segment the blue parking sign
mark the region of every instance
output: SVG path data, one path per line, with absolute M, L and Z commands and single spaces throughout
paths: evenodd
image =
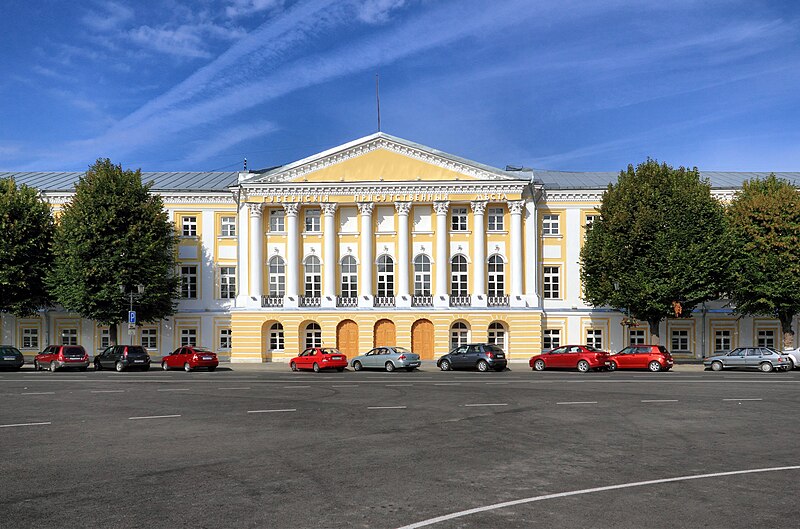
M 135 324 L 136 322 L 136 311 L 129 311 L 129 323 L 131 324 Z

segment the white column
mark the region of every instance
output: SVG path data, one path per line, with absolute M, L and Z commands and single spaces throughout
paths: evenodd
M 434 211 L 436 216 L 436 225 L 435 242 L 436 252 L 435 256 L 436 278 L 435 292 L 433 301 L 435 307 L 449 307 L 448 278 L 449 261 L 448 242 L 448 229 L 447 220 L 449 208 L 449 201 L 438 201 L 433 204 Z
M 247 206 L 249 213 L 249 267 L 249 285 L 248 294 L 251 299 L 247 305 L 261 307 L 261 297 L 263 293 L 263 250 L 264 246 L 263 215 L 263 203 L 248 203 Z
M 397 231 L 398 235 L 397 240 L 398 273 L 396 307 L 411 307 L 411 296 L 409 286 L 409 278 L 410 256 L 409 246 L 410 242 L 409 229 L 409 214 L 411 207 L 411 202 L 396 202 L 395 206 L 397 214 Z
M 485 213 L 487 202 L 485 201 L 470 202 L 474 217 L 473 222 L 473 237 L 474 243 L 473 260 L 473 280 L 471 300 L 472 307 L 487 307 L 486 284 L 486 234 Z
M 299 260 L 298 256 L 299 244 L 298 215 L 299 203 L 283 203 L 286 215 L 287 244 L 286 261 L 286 295 L 284 301 L 284 307 L 299 307 L 298 279 L 298 274 Z
M 250 299 L 249 292 L 249 275 L 250 271 L 248 245 L 250 238 L 248 206 L 246 202 L 240 202 L 238 211 L 237 226 L 237 282 L 238 294 L 236 300 L 236 306 L 240 308 L 251 306 L 254 302 Z M 242 200 L 246 199 L 242 195 Z
M 373 307 L 373 280 L 374 258 L 373 247 L 374 243 L 372 214 L 374 205 L 373 203 L 365 203 L 359 202 L 358 206 L 361 217 L 360 247 L 361 246 L 359 269 L 360 273 L 359 282 L 359 307 Z
M 537 289 L 539 264 L 538 259 L 538 239 L 539 241 L 537 222 L 536 202 L 532 199 L 526 203 L 526 216 L 524 222 L 525 260 L 527 264 L 525 278 L 525 295 L 527 299 L 527 303 L 529 307 L 539 307 L 540 302 Z
M 323 296 L 321 300 L 321 306 L 331 308 L 336 307 L 336 272 L 337 268 L 336 249 L 335 213 L 337 208 L 338 203 L 322 203 L 320 205 L 324 221 L 323 232 L 323 268 L 324 274 L 323 281 L 324 285 Z
M 522 295 L 523 289 L 523 263 L 524 263 L 522 247 L 523 232 L 522 229 L 522 216 L 526 201 L 520 200 L 518 201 L 509 201 L 508 204 L 511 217 L 510 234 L 510 242 L 511 280 L 510 303 L 511 307 L 518 307 L 525 306 L 525 300 Z

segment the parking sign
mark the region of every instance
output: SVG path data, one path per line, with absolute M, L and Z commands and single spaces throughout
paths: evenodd
M 129 311 L 129 323 L 131 324 L 135 324 L 136 322 L 136 311 Z

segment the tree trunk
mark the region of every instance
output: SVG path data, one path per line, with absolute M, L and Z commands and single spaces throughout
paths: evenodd
M 657 338 L 660 345 L 660 324 L 661 318 L 657 319 L 649 319 L 647 320 L 649 324 L 651 334 Z
M 779 312 L 778 317 L 781 324 L 781 329 L 783 337 L 782 350 L 791 349 L 794 345 L 794 332 L 792 328 L 792 321 L 795 314 L 791 314 Z
M 111 345 L 118 345 L 117 330 L 117 323 L 111 323 L 109 327 L 109 336 Z

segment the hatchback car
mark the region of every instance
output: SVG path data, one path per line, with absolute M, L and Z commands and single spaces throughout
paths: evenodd
M 769 372 L 775 369 L 786 371 L 790 370 L 792 365 L 788 355 L 783 355 L 772 349 L 763 347 L 739 347 L 727 353 L 710 357 L 704 360 L 704 366 L 708 369 L 715 371 L 732 368 L 759 369 L 764 372 Z
M 542 371 L 548 368 L 563 368 L 576 369 L 581 372 L 587 372 L 591 370 L 606 369 L 608 366 L 609 354 L 592 346 L 584 345 L 565 345 L 532 357 L 529 362 L 529 366 L 534 370 L 538 371 Z
M 187 373 L 200 367 L 213 371 L 218 367 L 219 362 L 216 354 L 207 348 L 192 346 L 185 346 L 177 349 L 170 354 L 162 358 L 161 365 L 162 369 L 166 371 L 172 368 L 183 368 Z
M 12 346 L 4 345 L 0 345 L 0 368 L 18 370 L 24 365 L 24 356 L 18 349 Z
M 340 372 L 344 371 L 348 364 L 347 357 L 336 348 L 325 348 L 313 347 L 306 349 L 297 356 L 291 359 L 290 364 L 291 371 L 297 371 L 303 369 L 310 369 L 316 372 L 327 369 L 335 369 Z
M 116 345 L 107 347 L 101 354 L 95 357 L 94 362 L 95 370 L 112 369 L 121 372 L 131 367 L 135 367 L 145 371 L 150 369 L 151 358 L 143 347 L 139 345 Z
M 623 349 L 617 353 L 609 355 L 608 366 L 610 370 L 623 369 L 648 369 L 653 372 L 667 371 L 673 367 L 674 362 L 672 356 L 664 346 L 658 345 L 633 345 Z
M 437 366 L 443 371 L 448 371 L 454 369 L 476 369 L 482 372 L 492 370 L 501 371 L 507 368 L 507 360 L 503 349 L 496 345 L 485 343 L 478 343 L 459 346 L 437 360 Z
M 403 347 L 391 346 L 377 347 L 362 355 L 357 356 L 351 360 L 350 364 L 356 372 L 364 369 L 383 369 L 389 372 L 402 368 L 408 371 L 412 371 L 421 365 L 420 356 Z
M 86 371 L 89 365 L 89 358 L 87 353 L 83 347 L 78 345 L 50 345 L 46 349 L 40 353 L 36 355 L 33 361 L 34 369 L 38 371 L 47 368 L 52 372 L 62 368 L 76 368 L 82 371 Z

